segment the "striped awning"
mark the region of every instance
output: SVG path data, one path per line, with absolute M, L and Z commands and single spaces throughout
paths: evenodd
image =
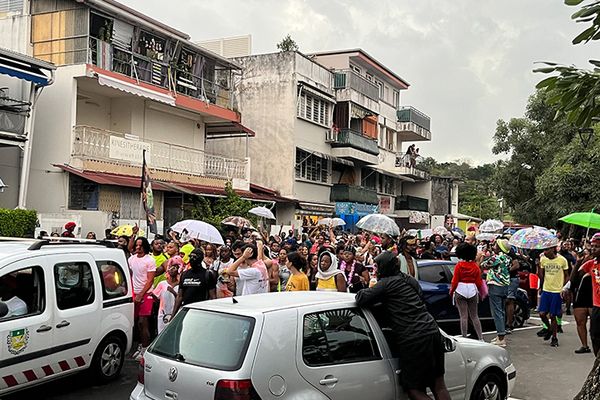
M 172 106 L 176 106 L 176 102 L 175 98 L 165 93 L 149 89 L 145 87 L 114 78 L 103 74 L 97 73 L 98 81 L 100 85 L 106 86 L 125 92 L 159 102 L 168 104 Z

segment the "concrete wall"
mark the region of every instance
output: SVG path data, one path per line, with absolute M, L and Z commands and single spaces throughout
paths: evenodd
M 452 184 L 450 180 L 444 179 L 439 179 L 432 176 L 432 185 L 430 205 L 430 214 L 444 215 L 452 212 L 449 206 L 450 202 L 450 192 Z
M 427 199 L 431 199 L 432 193 L 432 181 L 424 181 L 422 182 L 417 182 L 413 183 L 403 182 L 402 185 L 402 195 L 409 195 L 413 196 Z
M 341 54 L 337 55 L 324 55 L 316 56 L 313 58 L 315 61 L 328 68 L 337 69 L 349 69 L 349 58 L 347 54 Z
M 19 147 L 15 146 L 8 146 L 6 147 L 0 147 L 0 177 L 7 187 L 0 194 L 0 208 L 14 208 L 18 205 L 18 200 L 21 158 L 22 153 Z
M 0 47 L 6 48 L 15 51 L 25 54 L 30 55 L 32 54 L 32 49 L 29 43 L 30 23 L 31 19 L 29 15 L 8 15 L 0 19 Z
M 312 182 L 302 181 L 296 180 L 294 186 L 294 198 L 298 200 L 303 201 L 317 203 L 324 203 L 329 204 L 330 202 L 331 185 L 321 184 L 317 184 Z

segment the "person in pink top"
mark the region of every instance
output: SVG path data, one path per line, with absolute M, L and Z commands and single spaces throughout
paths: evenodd
M 453 299 L 459 311 L 461 333 L 463 337 L 467 337 L 469 318 L 475 330 L 479 341 L 483 340 L 482 327 L 478 315 L 478 301 L 485 296 L 484 284 L 481 275 L 481 271 L 475 260 L 477 256 L 477 248 L 470 244 L 466 243 L 462 243 L 457 246 L 455 254 L 460 260 L 455 267 L 450 291 L 450 295 Z
M 150 256 L 151 246 L 146 238 L 141 237 L 136 239 L 134 245 L 134 254 L 129 257 L 128 263 L 132 275 L 134 299 L 135 306 L 134 311 L 135 322 L 139 328 L 140 340 L 140 345 L 133 357 L 137 359 L 141 358 L 150 342 L 150 337 L 148 319 L 152 314 L 153 298 L 151 292 L 156 269 L 156 264 L 153 257 Z

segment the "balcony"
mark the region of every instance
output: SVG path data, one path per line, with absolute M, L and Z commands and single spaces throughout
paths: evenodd
M 413 178 L 421 180 L 427 180 L 430 178 L 430 174 L 426 171 L 419 167 L 420 162 L 424 159 L 420 155 L 413 159 L 407 154 L 399 154 L 396 158 L 396 169 L 399 174 L 407 176 Z
M 378 159 L 379 149 L 376 140 L 366 136 L 354 130 L 344 128 L 337 132 L 331 131 L 326 131 L 326 141 L 329 142 L 332 148 L 332 154 L 337 157 L 354 159 L 372 164 L 378 164 Z
M 379 88 L 374 84 L 361 76 L 352 70 L 339 70 L 334 73 L 334 87 L 336 94 L 337 101 L 351 101 L 377 114 L 379 113 Z
M 395 206 L 395 210 L 420 211 L 425 212 L 429 212 L 429 203 L 428 199 L 421 198 L 413 196 L 408 195 L 396 196 Z
M 146 149 L 146 161 L 153 170 L 189 175 L 229 180 L 237 179 L 249 182 L 249 160 L 228 158 L 212 154 L 196 149 L 152 140 L 140 139 L 131 135 L 80 125 L 74 127 L 72 151 L 71 157 L 75 160 L 74 165 L 82 161 L 97 161 L 113 163 L 120 165 L 138 167 L 142 165 L 142 151 Z
M 25 140 L 25 125 L 26 117 L 30 109 L 29 103 L 15 99 L 9 97 L 8 89 L 4 88 L 0 88 L 0 136 L 19 141 Z
M 362 187 L 345 184 L 334 184 L 331 189 L 330 201 L 335 202 L 351 202 L 371 204 L 379 204 L 379 199 L 375 190 Z
M 412 107 L 403 107 L 397 111 L 397 129 L 399 133 L 399 141 L 418 141 L 431 140 L 430 123 L 430 118 L 423 113 Z

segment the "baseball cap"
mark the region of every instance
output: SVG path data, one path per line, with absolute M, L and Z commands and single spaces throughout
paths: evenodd
M 597 233 L 596 233 L 592 236 L 591 241 L 592 242 L 600 242 L 600 232 L 599 232 Z

